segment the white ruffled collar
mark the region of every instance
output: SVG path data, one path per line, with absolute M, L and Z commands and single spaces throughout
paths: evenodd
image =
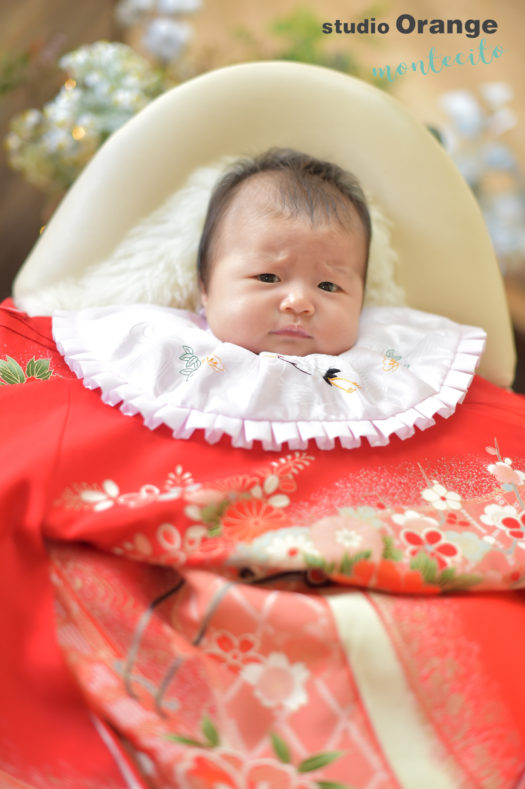
M 143 304 L 95 308 L 76 312 L 57 312 L 53 317 L 53 336 L 68 365 L 88 388 L 101 388 L 103 400 L 130 415 L 140 413 L 150 429 L 165 423 L 177 438 L 189 438 L 196 429 L 203 429 L 206 440 L 212 444 L 227 434 L 235 447 L 249 448 L 259 440 L 265 449 L 280 450 L 285 443 L 292 449 L 303 449 L 312 438 L 322 450 L 334 448 L 336 438 L 346 449 L 359 446 L 364 436 L 372 446 L 386 445 L 394 434 L 404 439 L 434 424 L 434 415 L 449 417 L 464 397 L 484 347 L 485 334 L 482 329 L 457 324 L 447 319 L 407 308 L 371 307 L 362 310 L 359 339 L 353 348 L 338 356 L 315 354 L 303 358 L 264 353 L 258 355 L 238 346 L 220 341 L 208 330 L 204 319 L 194 313 L 151 305 Z

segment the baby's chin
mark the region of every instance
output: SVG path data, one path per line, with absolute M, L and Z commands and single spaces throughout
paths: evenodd
M 232 331 L 230 327 L 221 327 L 215 332 L 210 324 L 210 329 L 218 340 L 232 344 L 250 351 L 258 355 L 262 353 L 302 357 L 314 354 L 337 356 L 351 348 L 355 343 L 357 338 L 350 331 L 345 341 L 338 337 L 337 341 L 315 337 L 292 336 L 270 332 L 258 337 L 241 336 L 239 332 Z
M 267 341 L 253 344 L 248 349 L 257 354 L 266 353 L 271 353 L 288 356 L 296 356 L 300 357 L 317 354 L 336 356 L 351 348 L 354 343 L 350 342 L 344 346 L 339 343 L 320 343 L 313 338 L 294 338 L 272 337 Z

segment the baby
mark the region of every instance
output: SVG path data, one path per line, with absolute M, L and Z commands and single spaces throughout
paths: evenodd
M 268 352 L 298 356 L 316 353 L 337 355 L 353 346 L 357 338 L 360 312 L 362 307 L 371 231 L 370 217 L 363 192 L 354 176 L 335 165 L 290 149 L 272 149 L 257 158 L 238 162 L 219 182 L 211 197 L 198 251 L 198 269 L 201 297 L 210 329 L 219 340 L 239 345 L 255 353 Z

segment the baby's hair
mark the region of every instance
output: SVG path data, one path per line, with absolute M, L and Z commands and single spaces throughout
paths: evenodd
M 251 177 L 267 173 L 276 174 L 275 182 L 279 189 L 282 209 L 293 216 L 308 214 L 312 224 L 321 217 L 322 221 L 335 219 L 343 226 L 347 226 L 349 217 L 348 206 L 353 206 L 362 224 L 365 233 L 367 258 L 371 235 L 371 220 L 365 196 L 357 178 L 337 165 L 292 149 L 282 148 L 272 148 L 257 157 L 242 159 L 232 165 L 215 187 L 211 195 L 198 249 L 197 266 L 200 284 L 206 289 L 208 278 L 208 267 L 212 245 L 222 219 L 241 185 Z

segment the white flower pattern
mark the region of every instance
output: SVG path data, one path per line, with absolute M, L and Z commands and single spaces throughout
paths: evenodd
M 499 461 L 493 464 L 488 465 L 487 469 L 496 479 L 501 485 L 513 485 L 519 487 L 525 482 L 525 473 L 513 468 L 511 458 L 505 457 L 503 461 Z
M 438 511 L 453 510 L 460 510 L 462 506 L 461 501 L 461 496 L 457 493 L 453 491 L 449 491 L 442 485 L 438 482 L 434 481 L 431 487 L 424 489 L 421 495 L 428 502 Z
M 348 549 L 354 550 L 359 548 L 363 541 L 363 535 L 357 533 L 353 530 L 348 528 L 342 528 L 335 532 L 335 538 L 336 542 Z
M 255 695 L 265 707 L 283 707 L 290 711 L 295 711 L 308 702 L 308 697 L 304 686 L 309 676 L 309 672 L 303 663 L 290 663 L 287 656 L 282 653 L 272 652 L 264 662 L 250 664 L 244 667 L 241 673 L 244 680 L 253 686 Z
M 417 531 L 423 530 L 429 528 L 438 528 L 438 521 L 433 518 L 424 515 L 413 510 L 406 510 L 403 514 L 399 513 L 392 515 L 392 519 L 395 524 Z
M 121 493 L 119 485 L 113 480 L 109 479 L 104 480 L 100 485 L 90 485 L 86 483 L 76 484 L 64 491 L 62 495 L 62 500 L 66 506 L 76 508 L 80 506 L 98 512 L 102 512 L 118 505 L 134 508 L 141 507 L 157 501 L 170 501 L 180 498 L 184 490 L 197 486 L 191 484 L 192 480 L 179 466 L 182 483 L 176 486 L 173 481 L 175 475 L 169 474 L 163 490 L 157 486 L 149 483 L 142 485 L 139 490 L 126 493 Z
M 86 489 L 81 491 L 80 497 L 83 502 L 93 505 L 93 510 L 99 512 L 113 507 L 117 501 L 120 494 L 120 490 L 117 484 L 112 480 L 104 480 L 101 486 L 103 490 L 93 489 Z
M 276 532 L 274 537 L 269 544 L 266 545 L 264 549 L 267 556 L 276 563 L 287 566 L 304 565 L 304 554 L 320 556 L 307 535 L 303 534 L 292 533 L 280 534 Z
M 480 516 L 481 522 L 489 526 L 499 526 L 503 518 L 508 517 L 516 517 L 518 514 L 518 510 L 513 505 L 506 505 L 490 504 L 485 506 L 484 510 L 484 514 Z

